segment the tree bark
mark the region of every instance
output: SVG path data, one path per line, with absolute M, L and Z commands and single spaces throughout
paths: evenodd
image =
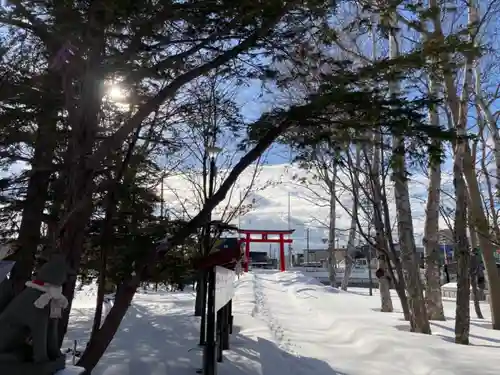
M 97 3 L 92 3 L 89 13 L 89 27 L 90 31 L 88 36 L 90 44 L 87 63 L 82 78 L 81 98 L 79 102 L 79 108 L 72 111 L 69 119 L 72 127 L 66 159 L 68 163 L 68 168 L 65 172 L 66 182 L 64 209 L 59 223 L 58 246 L 59 250 L 65 253 L 70 268 L 74 270 L 63 287 L 63 292 L 69 303 L 68 308 L 64 310 L 63 315 L 59 322 L 59 340 L 61 345 L 67 330 L 76 281 L 76 273 L 80 267 L 81 256 L 87 227 L 93 210 L 93 203 L 92 196 L 95 189 L 94 179 L 96 170 L 88 167 L 88 157 L 92 154 L 95 143 L 103 94 L 101 83 L 104 79 L 101 67 L 105 45 L 104 31 L 101 25 L 108 12 L 103 9 L 98 9 L 102 6 Z
M 141 127 L 138 128 L 129 144 L 123 160 L 119 166 L 115 178 L 111 181 L 110 188 L 106 197 L 105 204 L 105 216 L 101 231 L 100 242 L 99 277 L 97 296 L 96 299 L 96 306 L 91 336 L 95 335 L 101 326 L 103 310 L 104 297 L 107 290 L 107 267 L 109 254 L 112 248 L 113 236 L 113 220 L 116 214 L 117 208 L 117 195 L 120 184 L 124 176 L 132 161 L 132 156 L 140 134 Z M 137 168 L 131 168 L 131 172 L 123 182 L 124 185 L 133 180 L 136 174 Z
M 384 236 L 384 228 L 382 212 L 382 197 L 380 183 L 380 175 L 382 144 L 381 133 L 377 129 L 373 136 L 373 150 L 372 161 L 370 167 L 370 185 L 373 198 L 373 222 L 376 232 L 375 236 L 378 266 L 376 273 L 378 279 L 381 302 L 381 312 L 393 312 L 393 305 L 390 293 L 391 281 L 392 278 L 389 272 L 389 266 L 390 259 L 388 255 L 387 242 Z M 368 155 L 365 156 L 368 160 Z
M 404 272 L 405 282 L 408 294 L 408 299 L 410 310 L 410 321 L 415 332 L 429 334 L 431 333 L 430 326 L 424 300 L 422 286 L 418 264 L 416 258 L 416 247 L 413 234 L 413 227 L 408 185 L 404 163 L 404 145 L 398 141 L 396 145 L 400 150 L 395 151 L 402 153 L 399 155 L 395 155 L 396 160 L 395 163 L 393 176 L 397 216 L 398 220 L 398 228 L 401 259 Z
M 477 318 L 484 319 L 481 309 L 479 297 L 479 289 L 478 280 L 480 263 L 479 260 L 480 259 L 478 243 L 477 236 L 473 228 L 470 223 L 472 222 L 470 210 L 468 210 L 469 229 L 471 246 L 470 272 L 471 286 L 471 290 L 473 297 L 474 308 Z M 468 200 L 468 206 L 470 206 L 470 200 Z
M 361 165 L 361 144 L 356 144 L 355 161 L 353 164 L 352 159 L 348 154 L 349 166 L 351 170 L 352 196 L 353 198 L 352 203 L 351 222 L 349 231 L 346 255 L 345 260 L 345 267 L 343 279 L 341 285 L 341 290 L 347 291 L 347 289 L 353 266 L 353 257 L 356 252 L 355 242 L 356 236 L 356 231 L 358 219 L 359 201 L 359 172 Z M 347 154 L 351 151 L 347 150 Z
M 417 255 L 413 227 L 411 208 L 405 159 L 406 154 L 404 140 L 401 136 L 395 135 L 392 140 L 393 144 L 393 173 L 392 177 L 394 184 L 395 201 L 398 226 L 399 241 L 402 265 L 403 266 L 405 282 L 408 294 L 408 299 L 410 311 L 410 321 L 412 330 L 419 333 L 431 334 L 431 331 L 424 300 L 422 284 L 418 265 L 416 257 Z M 390 58 L 397 58 L 399 54 L 399 47 L 397 31 L 397 24 L 394 15 L 390 15 L 389 22 L 391 26 L 389 33 L 389 54 Z M 395 95 L 400 90 L 396 82 L 389 82 L 391 94 Z
M 457 150 L 455 151 L 454 174 L 454 181 L 456 205 L 455 212 L 455 228 L 454 232 L 455 242 L 455 253 L 457 257 L 457 288 L 456 309 L 455 332 L 455 342 L 459 344 L 469 345 L 470 316 L 470 254 L 467 236 L 467 197 L 466 188 L 462 173 L 462 159 L 464 139 L 459 139 L 457 143 Z
M 500 330 L 500 278 L 493 253 L 494 249 L 490 236 L 490 228 L 489 223 L 482 206 L 482 198 L 477 177 L 475 166 L 469 145 L 465 143 L 463 157 L 463 172 L 468 189 L 471 201 L 469 208 L 472 218 L 472 224 L 477 235 L 483 259 L 490 296 L 490 308 L 491 312 L 493 329 Z M 461 116 L 466 111 L 461 111 L 461 104 L 457 94 L 457 89 L 448 62 L 450 58 L 445 56 L 441 59 L 444 61 L 444 81 L 447 97 L 447 103 L 451 113 L 453 120 L 457 127 L 457 132 L 466 127 L 466 123 Z M 431 6 L 436 10 L 431 17 L 435 30 L 433 35 L 444 43 L 445 38 L 441 25 L 441 14 L 436 0 L 431 0 Z M 474 57 L 469 54 L 466 58 L 469 65 L 472 65 Z M 469 11 L 473 8 L 471 3 Z
M 329 251 L 328 262 L 328 274 L 330 286 L 337 287 L 336 274 L 336 250 L 335 246 L 336 232 L 336 189 L 337 169 L 338 171 L 337 163 L 334 163 L 333 167 L 332 176 L 328 186 L 329 190 L 330 197 L 329 202 L 329 216 L 328 247 Z
M 46 115 L 51 112 L 49 111 L 39 119 L 37 134 L 35 141 L 35 149 L 32 164 L 32 169 L 28 184 L 17 241 L 18 249 L 14 257 L 16 263 L 11 273 L 15 294 L 21 292 L 24 288 L 25 282 L 31 278 L 34 266 L 35 256 L 41 237 L 41 224 L 43 220 L 45 206 L 48 197 L 49 183 L 53 168 L 53 159 L 57 140 L 56 131 L 56 120 Z
M 111 342 L 123 319 L 128 309 L 135 294 L 138 284 L 131 282 L 133 283 L 119 285 L 117 290 L 116 297 L 114 304 L 104 321 L 102 327 L 91 337 L 86 349 L 77 364 L 90 372 L 97 364 Z
M 377 255 L 377 268 L 376 275 L 378 280 L 379 290 L 381 301 L 381 312 L 393 312 L 393 305 L 390 292 L 391 284 L 394 275 L 390 266 L 390 260 L 388 250 L 387 241 L 384 236 L 384 229 L 382 209 L 382 193 L 380 181 L 380 177 L 381 163 L 382 159 L 381 154 L 383 151 L 381 129 L 375 129 L 371 136 L 372 136 L 373 145 L 371 151 L 371 155 L 365 155 L 365 163 L 369 166 L 370 180 L 370 188 L 373 201 L 373 223 L 375 230 L 375 244 Z M 374 14 L 371 19 L 371 54 L 372 62 L 375 63 L 378 59 L 377 37 L 378 23 L 377 17 Z
M 392 229 L 390 216 L 390 212 L 385 189 L 385 183 L 383 188 L 381 187 L 382 196 L 381 205 L 382 203 L 384 225 L 385 229 L 384 236 L 387 237 L 386 245 L 389 249 L 388 254 L 389 261 L 387 265 L 388 266 L 388 270 L 401 303 L 405 321 L 411 321 L 410 307 L 408 297 L 406 293 L 406 283 L 403 272 L 403 268 L 401 261 L 396 252 L 392 235 Z M 391 261 L 396 271 L 395 275 L 391 263 Z
M 429 182 L 426 210 L 426 215 L 423 240 L 425 255 L 425 297 L 427 310 L 429 319 L 444 321 L 445 317 L 443 308 L 440 275 L 439 221 L 440 213 L 441 173 L 441 162 L 440 158 L 434 155 L 430 155 L 428 168 Z M 439 88 L 437 82 L 437 78 L 433 69 L 428 75 L 429 92 L 433 97 L 437 98 L 439 94 Z M 429 109 L 429 121 L 431 126 L 439 126 L 439 117 L 437 105 L 433 104 Z M 432 146 L 438 149 L 442 143 L 438 140 L 434 140 Z
M 439 228 L 441 176 L 441 163 L 439 159 L 431 157 L 429 164 L 429 182 L 424 233 L 424 244 L 426 265 L 425 274 L 426 281 L 425 288 L 425 293 L 427 312 L 430 319 L 444 321 L 445 317 L 443 308 L 440 277 L 439 236 Z M 439 146 L 439 142 L 434 142 L 435 146 Z

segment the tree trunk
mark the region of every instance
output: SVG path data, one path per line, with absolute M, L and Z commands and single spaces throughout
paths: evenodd
M 48 194 L 49 183 L 53 168 L 53 162 L 56 140 L 56 123 L 54 119 L 44 116 L 39 121 L 32 164 L 32 169 L 28 184 L 22 215 L 17 242 L 19 247 L 14 257 L 16 263 L 11 273 L 11 278 L 13 281 L 14 289 L 16 294 L 24 289 L 25 282 L 31 278 L 34 265 L 35 256 L 41 237 L 40 229 L 44 214 L 44 210 Z
M 394 185 L 395 200 L 401 258 L 404 274 L 405 282 L 408 294 L 408 299 L 410 311 L 410 321 L 412 330 L 419 333 L 431 334 L 431 331 L 424 300 L 422 284 L 418 265 L 416 257 L 417 255 L 414 237 L 410 200 L 405 159 L 406 155 L 404 141 L 401 136 L 393 136 L 393 173 L 392 177 Z M 390 58 L 397 58 L 399 54 L 399 47 L 397 31 L 397 23 L 393 14 L 389 20 L 391 26 L 389 34 L 389 54 Z M 397 82 L 390 82 L 390 91 L 394 95 L 400 91 Z
M 99 117 L 103 94 L 101 87 L 102 73 L 101 65 L 104 42 L 104 36 L 97 17 L 99 4 L 96 3 L 89 16 L 91 25 L 90 29 L 97 35 L 92 35 L 92 40 L 95 44 L 90 49 L 85 73 L 81 82 L 82 86 L 80 106 L 70 118 L 72 128 L 66 160 L 68 160 L 68 168 L 65 172 L 66 176 L 66 184 L 64 204 L 64 209 L 59 224 L 58 249 L 66 254 L 69 267 L 74 270 L 75 274 L 69 276 L 67 281 L 63 287 L 63 292 L 69 303 L 68 307 L 59 321 L 59 337 L 61 345 L 66 333 L 73 299 L 76 280 L 76 273 L 79 270 L 83 246 L 86 236 L 86 231 L 93 209 L 92 195 L 95 187 L 95 170 L 88 165 L 88 157 L 92 154 L 98 129 Z
M 441 162 L 440 158 L 430 154 L 428 167 L 429 179 L 429 183 L 426 210 L 426 217 L 424 231 L 425 270 L 425 296 L 427 311 L 429 319 L 444 321 L 445 317 L 443 308 L 440 275 L 439 221 L 440 213 L 441 170 Z M 430 71 L 428 79 L 429 87 L 429 93 L 435 97 L 439 96 L 439 89 L 437 83 L 437 78 L 434 71 Z M 431 126 L 439 126 L 439 117 L 437 105 L 433 105 L 429 110 L 429 121 Z M 433 148 L 438 148 L 442 145 L 438 139 L 433 142 Z
M 378 260 L 376 275 L 378 280 L 381 303 L 381 312 L 393 312 L 393 305 L 390 292 L 391 282 L 390 268 L 387 244 L 384 234 L 384 229 L 382 209 L 382 194 L 380 180 L 380 172 L 382 159 L 381 154 L 383 151 L 381 129 L 376 129 L 372 134 L 373 146 L 371 150 L 372 155 L 365 155 L 365 164 L 369 166 L 370 180 L 370 190 L 373 202 L 373 223 L 375 230 L 375 245 L 377 253 L 377 262 Z M 371 19 L 371 56 L 373 64 L 378 60 L 377 43 L 377 39 L 378 19 L 374 14 Z
M 396 146 L 403 150 L 396 150 L 400 155 L 394 155 L 395 158 L 393 178 L 395 195 L 396 209 L 398 221 L 398 228 L 401 257 L 407 291 L 410 310 L 410 320 L 414 328 L 415 332 L 429 334 L 431 333 L 429 322 L 424 300 L 422 286 L 418 264 L 416 258 L 416 247 L 413 235 L 413 227 L 408 184 L 404 164 L 404 145 L 397 140 Z
M 456 205 L 455 212 L 455 228 L 454 232 L 455 242 L 455 253 L 457 256 L 457 290 L 456 309 L 455 332 L 455 342 L 459 344 L 469 345 L 470 313 L 470 254 L 467 236 L 467 197 L 466 188 L 462 173 L 462 159 L 464 138 L 457 141 L 457 148 L 455 152 L 454 172 L 454 181 Z
M 479 265 L 478 252 L 477 248 L 473 248 L 471 253 L 470 266 L 470 275 L 471 289 L 472 293 L 475 312 L 478 319 L 484 319 L 481 309 L 479 295 L 480 295 L 479 291 L 478 282 L 478 273 Z
M 204 295 L 206 295 L 206 289 L 205 287 L 207 283 L 206 277 L 206 273 L 204 272 L 200 272 L 198 278 L 196 285 L 196 289 L 195 310 L 195 316 L 202 316 L 203 310 L 203 306 L 205 299 Z
M 490 226 L 482 205 L 482 196 L 480 190 L 475 167 L 469 145 L 465 144 L 465 148 L 463 156 L 463 172 L 468 189 L 471 201 L 469 208 L 472 218 L 472 224 L 477 235 L 479 244 L 483 258 L 490 295 L 490 308 L 491 312 L 493 329 L 500 330 L 500 278 L 493 253 L 495 249 L 491 241 L 490 234 Z M 466 123 L 461 118 L 461 104 L 457 94 L 457 89 L 450 71 L 448 60 L 443 56 L 444 65 L 444 80 L 447 97 L 447 102 L 458 132 L 460 127 L 465 129 Z M 436 12 L 431 16 L 435 30 L 434 35 L 442 41 L 445 39 L 441 24 L 441 16 L 440 12 Z M 430 5 L 435 9 L 440 10 L 436 1 L 432 0 Z M 467 55 L 466 57 L 470 66 L 474 60 L 473 56 Z M 473 8 L 472 4 L 469 5 L 469 12 Z
M 387 266 L 402 306 L 404 317 L 406 321 L 411 321 L 410 307 L 406 292 L 406 288 L 401 261 L 396 252 L 392 235 L 392 231 L 389 207 L 387 200 L 387 197 L 384 183 L 384 187 L 380 189 L 382 193 L 381 201 L 383 210 L 383 217 L 385 230 L 384 234 L 387 238 L 386 245 L 389 249 L 388 253 L 389 259 Z M 396 269 L 396 274 L 394 274 L 390 261 L 394 266 L 395 271 Z
M 124 317 L 132 301 L 136 291 L 139 286 L 138 282 L 131 282 L 128 284 L 122 284 L 118 286 L 115 301 L 107 316 L 106 317 L 102 326 L 91 338 L 86 349 L 77 364 L 78 365 L 86 369 L 89 373 L 95 367 L 110 344 Z
M 479 260 L 479 250 L 477 236 L 474 230 L 470 224 L 472 220 L 470 210 L 468 210 L 469 228 L 471 247 L 470 271 L 471 289 L 473 297 L 474 308 L 477 318 L 484 319 L 481 309 L 479 297 L 479 290 L 478 279 L 480 263 Z M 468 206 L 470 206 L 470 200 L 468 200 Z
M 381 312 L 393 312 L 393 305 L 390 293 L 390 282 L 391 278 L 389 276 L 388 270 L 387 257 L 382 252 L 378 252 L 378 268 L 377 273 L 379 273 L 381 277 L 378 277 L 380 297 L 381 297 Z M 380 232 L 377 231 L 377 248 L 380 246 L 385 246 L 383 237 Z
M 373 222 L 376 232 L 375 236 L 378 264 L 376 275 L 378 279 L 381 302 L 381 312 L 393 312 L 393 305 L 390 293 L 391 281 L 392 278 L 389 272 L 389 259 L 388 255 L 387 242 L 384 236 L 384 228 L 382 210 L 382 197 L 380 183 L 380 173 L 382 145 L 381 132 L 376 130 L 373 137 L 373 152 L 372 161 L 370 169 L 370 185 L 373 198 Z
M 474 230 L 477 234 L 479 245 L 481 249 L 487 282 L 489 290 L 490 305 L 493 329 L 500 330 L 500 279 L 494 256 L 494 247 L 489 236 L 489 225 L 481 204 L 482 199 L 478 184 L 474 167 L 471 160 L 470 150 L 467 150 L 464 159 L 464 173 L 469 189 L 472 205 L 468 208 L 471 210 Z
M 356 252 L 355 242 L 356 238 L 356 231 L 358 219 L 359 199 L 359 172 L 361 165 L 361 144 L 356 144 L 355 161 L 353 164 L 351 158 L 348 154 L 349 166 L 351 170 L 352 196 L 353 197 L 352 204 L 351 220 L 348 238 L 347 248 L 345 260 L 345 267 L 343 279 L 341 285 L 341 290 L 347 291 L 347 289 L 353 266 L 353 258 Z M 347 154 L 351 151 L 347 150 Z
M 426 281 L 425 288 L 425 293 L 427 312 L 430 320 L 445 320 L 445 317 L 443 308 L 440 278 L 439 235 L 439 216 L 441 180 L 441 163 L 439 159 L 431 157 L 429 164 L 429 182 L 424 233 L 424 244 L 426 265 L 425 274 Z M 434 142 L 435 146 L 439 146 L 439 142 Z
M 335 247 L 336 227 L 336 192 L 337 166 L 336 162 L 333 166 L 332 176 L 329 182 L 329 191 L 330 197 L 329 204 L 329 216 L 328 247 L 329 251 L 328 262 L 328 274 L 330 286 L 337 287 L 336 274 L 336 251 Z
M 480 65 L 476 63 L 475 70 L 475 86 L 476 106 L 478 110 L 478 114 L 483 113 L 482 117 L 488 126 L 491 141 L 493 141 L 493 152 L 495 163 L 496 178 L 495 191 L 495 195 L 489 188 L 489 194 L 496 197 L 496 204 L 498 204 L 498 198 L 500 198 L 500 134 L 495 117 L 483 97 L 481 85 L 481 78 Z M 493 224 L 497 230 L 497 241 L 500 240 L 498 233 L 499 227 L 498 216 L 495 209 L 491 213 L 493 217 Z

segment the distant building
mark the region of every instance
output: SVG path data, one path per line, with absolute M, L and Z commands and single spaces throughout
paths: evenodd
M 277 268 L 277 259 L 270 258 L 267 252 L 263 251 L 262 252 L 256 251 L 250 251 L 249 254 L 250 261 L 249 264 L 252 268 L 261 268 L 272 269 Z
M 330 252 L 326 249 L 303 249 L 303 253 L 296 256 L 294 260 L 294 264 L 300 265 L 308 263 L 312 264 L 315 263 L 319 263 L 326 264 Z M 376 264 L 377 254 L 376 250 L 369 245 L 365 244 L 357 247 L 357 251 L 356 258 L 367 258 L 371 257 L 372 261 L 372 264 Z M 346 256 L 347 249 L 345 247 L 341 248 L 336 248 L 335 253 L 336 263 L 340 262 L 344 260 Z M 417 246 L 416 250 L 419 255 L 422 266 L 423 265 L 424 257 L 424 248 L 421 246 Z M 399 244 L 394 244 L 397 255 L 400 256 L 400 248 Z M 369 254 L 368 252 L 371 247 L 371 251 Z
M 295 258 L 295 264 L 299 265 L 309 263 L 319 263 L 326 264 L 328 260 L 329 254 L 330 253 L 328 249 L 303 249 L 301 254 L 299 253 Z M 346 248 L 338 248 L 334 249 L 336 261 L 337 263 L 345 258 L 346 254 Z

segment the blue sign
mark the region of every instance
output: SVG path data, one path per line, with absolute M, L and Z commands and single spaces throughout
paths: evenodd
M 453 256 L 453 247 L 450 245 L 440 245 L 440 250 L 442 254 L 446 254 L 446 258 L 452 258 Z
M 215 250 L 219 250 L 232 249 L 240 247 L 239 240 L 238 238 L 220 238 L 215 242 L 214 247 Z
M 0 282 L 2 282 L 7 276 L 11 271 L 15 263 L 15 261 L 0 261 Z

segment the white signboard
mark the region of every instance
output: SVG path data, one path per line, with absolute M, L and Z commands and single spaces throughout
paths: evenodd
M 12 269 L 15 263 L 14 261 L 0 261 L 0 282 L 1 282 L 5 279 Z
M 215 272 L 216 272 L 215 298 L 215 310 L 217 311 L 229 302 L 232 298 L 234 294 L 234 290 L 235 272 L 224 267 L 216 266 Z

